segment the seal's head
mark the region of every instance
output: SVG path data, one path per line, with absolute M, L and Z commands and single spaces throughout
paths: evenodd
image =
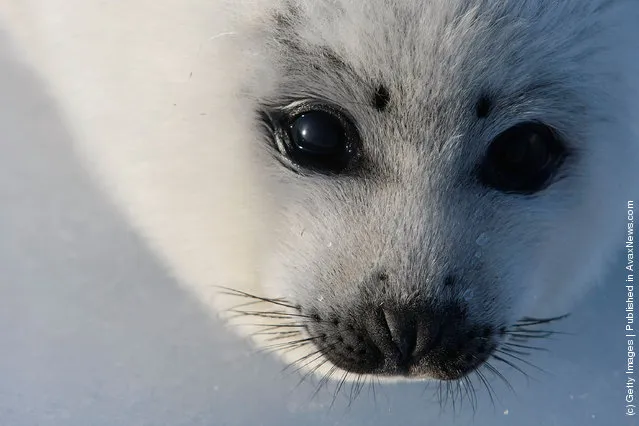
M 263 238 L 258 260 L 257 287 L 242 288 L 231 281 L 219 283 L 234 288 L 228 293 L 253 298 L 254 304 L 233 310 L 247 318 L 261 343 L 276 338 L 276 350 L 306 369 L 325 372 L 337 369 L 359 375 L 458 380 L 493 357 L 508 360 L 510 338 L 532 336 L 533 317 L 564 313 L 565 305 L 597 277 L 624 222 L 632 164 L 639 158 L 636 122 L 639 48 L 635 25 L 639 9 L 634 1 L 582 0 L 547 0 L 321 1 L 311 0 L 273 3 L 230 39 L 244 40 L 245 74 L 236 77 L 242 84 L 241 109 L 252 112 L 244 124 L 252 133 L 252 169 L 264 204 L 255 238 Z

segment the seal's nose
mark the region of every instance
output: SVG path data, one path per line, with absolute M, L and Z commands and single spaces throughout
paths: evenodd
M 383 310 L 384 320 L 389 331 L 390 335 L 390 339 L 394 345 L 399 356 L 399 362 L 404 363 L 409 361 L 416 347 L 418 334 L 417 320 L 409 313 L 405 313 L 388 310 Z
M 397 368 L 407 368 L 410 363 L 417 348 L 418 329 L 421 328 L 418 323 L 418 319 L 411 310 L 403 309 L 390 309 L 381 307 L 371 311 L 366 317 L 366 330 L 371 340 L 381 351 L 384 357 L 397 364 Z
M 448 380 L 460 378 L 477 368 L 488 358 L 497 345 L 493 342 L 494 328 L 487 324 L 476 325 L 470 324 L 462 306 L 452 305 L 436 310 L 426 306 L 408 306 L 384 305 L 363 309 L 356 314 L 325 319 L 318 314 L 312 314 L 313 321 L 306 326 L 316 345 L 325 357 L 338 367 L 353 373 L 410 376 L 427 376 Z

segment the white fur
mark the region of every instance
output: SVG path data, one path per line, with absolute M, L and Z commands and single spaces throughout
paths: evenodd
M 357 302 L 367 276 L 379 266 L 392 270 L 391 291 L 399 300 L 421 292 L 438 299 L 467 298 L 475 317 L 509 324 L 524 316 L 560 314 L 599 277 L 607 258 L 621 239 L 626 201 L 638 195 L 635 170 L 639 157 L 639 2 L 632 0 L 325 0 L 214 2 L 198 0 L 105 2 L 94 0 L 10 1 L 4 9 L 2 21 L 31 64 L 49 84 L 76 133 L 78 149 L 110 194 L 182 282 L 206 304 L 223 310 L 243 300 L 216 297 L 216 284 L 268 297 L 281 298 L 326 311 Z M 307 97 L 326 99 L 343 107 L 356 119 L 371 155 L 386 166 L 384 178 L 359 181 L 295 176 L 272 159 L 255 115 L 259 103 L 280 104 Z M 533 199 L 479 192 L 462 178 L 497 134 L 521 120 L 539 119 L 558 128 L 576 154 L 561 179 Z M 477 98 L 485 91 L 496 94 L 496 112 L 480 126 L 472 110 Z M 370 108 L 370 93 L 382 82 L 390 89 L 393 106 L 385 116 Z M 449 295 L 440 288 L 444 268 L 453 268 L 465 278 L 462 287 Z M 331 68 L 326 48 L 350 67 L 346 70 Z M 285 355 L 294 360 L 313 350 L 304 348 Z M 275 11 L 284 17 L 285 26 L 276 26 Z M 301 50 L 291 53 L 290 40 Z

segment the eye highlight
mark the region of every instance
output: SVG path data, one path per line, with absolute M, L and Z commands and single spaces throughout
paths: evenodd
M 479 178 L 483 185 L 507 193 L 514 193 L 531 195 L 544 189 L 550 184 L 553 177 L 562 164 L 567 154 L 565 145 L 555 130 L 541 122 L 526 122 L 515 125 L 503 132 L 494 139 L 490 145 L 480 167 Z
M 275 115 L 266 114 L 270 119 L 269 126 L 274 134 L 278 150 L 294 167 L 318 173 L 331 174 L 338 174 L 343 173 L 352 168 L 358 155 L 359 137 L 356 126 L 348 116 L 335 107 L 324 104 L 313 104 L 297 108 L 293 111 L 280 111 Z

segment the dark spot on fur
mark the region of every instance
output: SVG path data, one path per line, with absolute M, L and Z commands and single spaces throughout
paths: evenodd
M 476 105 L 476 114 L 478 118 L 486 118 L 490 113 L 492 106 L 492 102 L 490 98 L 486 95 L 482 95 L 478 101 Z
M 385 110 L 390 100 L 390 95 L 388 89 L 384 85 L 380 85 L 376 90 L 374 94 L 373 100 L 373 104 L 375 108 L 379 111 Z

